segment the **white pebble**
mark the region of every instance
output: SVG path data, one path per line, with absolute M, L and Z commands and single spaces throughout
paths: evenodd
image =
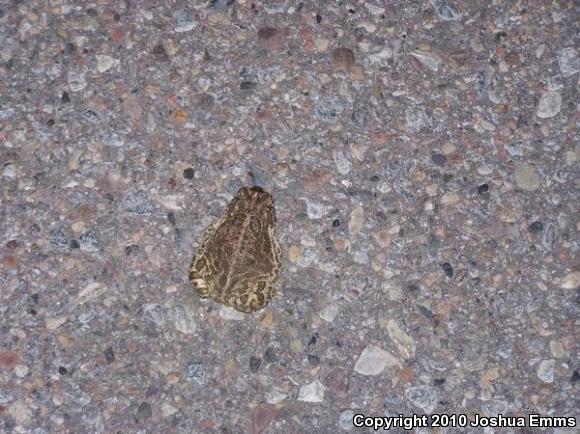
M 397 359 L 388 352 L 379 347 L 371 344 L 364 349 L 356 363 L 354 369 L 359 374 L 367 376 L 375 376 L 380 374 L 386 367 L 400 367 L 401 365 Z
M 328 322 L 333 322 L 339 312 L 339 306 L 336 304 L 331 304 L 322 309 L 318 314 L 321 318 Z
M 413 338 L 403 331 L 399 326 L 395 320 L 392 319 L 387 322 L 387 331 L 392 341 L 396 344 L 398 348 L 400 353 L 406 358 L 411 358 L 415 356 L 416 346 Z
M 341 412 L 339 416 L 338 424 L 341 429 L 347 431 L 351 431 L 354 427 L 353 423 L 354 411 L 349 409 L 348 409 L 341 411 Z
M 580 287 L 580 272 L 576 271 L 577 272 L 572 272 L 566 275 L 561 281 L 561 282 L 560 286 L 564 289 L 572 290 Z
M 117 60 L 109 56 L 105 55 L 96 55 L 97 65 L 97 69 L 99 73 L 103 73 L 107 71 L 111 68 L 117 63 L 118 63 Z
M 542 95 L 538 104 L 536 113 L 539 118 L 550 118 L 556 115 L 560 112 L 562 103 L 562 98 L 559 92 L 553 91 L 548 91 Z
M 163 404 L 162 402 L 161 408 L 162 418 L 166 418 L 174 414 L 179 410 L 165 401 Z
M 29 374 L 30 370 L 27 365 L 21 364 L 19 364 L 14 367 L 14 371 L 17 377 L 22 378 L 26 377 Z
M 282 401 L 287 398 L 288 395 L 281 390 L 277 388 L 274 388 L 274 389 L 265 393 L 266 402 L 272 404 L 276 404 Z
M 567 47 L 562 49 L 558 53 L 558 61 L 560 69 L 565 78 L 573 75 L 580 70 L 580 60 L 577 55 L 575 47 Z
M 438 401 L 437 393 L 433 387 L 425 385 L 408 388 L 405 392 L 406 397 L 412 402 L 412 404 L 421 409 L 427 414 L 431 414 L 435 409 L 437 405 L 437 399 Z
M 245 314 L 234 309 L 228 306 L 222 306 L 220 310 L 219 315 L 222 319 L 229 320 L 235 320 L 237 321 L 245 319 Z
M 3 174 L 3 177 L 11 179 L 15 178 L 16 174 L 15 165 L 9 163 L 4 166 L 2 174 Z
M 315 402 L 322 402 L 324 399 L 325 390 L 325 386 L 317 380 L 309 384 L 304 386 L 300 388 L 298 399 L 300 401 L 317 403 Z
M 340 150 L 334 152 L 333 157 L 339 173 L 343 175 L 345 175 L 349 173 L 351 169 L 351 164 L 349 160 L 345 157 L 344 153 Z
M 552 383 L 554 379 L 555 365 L 555 359 L 547 359 L 540 362 L 536 372 L 539 379 L 546 383 Z

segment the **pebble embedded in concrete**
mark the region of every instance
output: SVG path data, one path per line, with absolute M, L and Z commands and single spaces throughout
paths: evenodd
M 387 351 L 386 351 L 381 348 L 371 344 L 365 348 L 355 363 L 354 370 L 361 375 L 370 376 L 375 376 L 381 374 L 386 368 L 399 367 L 401 366 L 400 361 Z

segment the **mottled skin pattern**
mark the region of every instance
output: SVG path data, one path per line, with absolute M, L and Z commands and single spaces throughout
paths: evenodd
M 189 273 L 190 281 L 201 297 L 208 298 L 232 307 L 239 311 L 248 313 L 260 309 L 270 301 L 275 294 L 273 284 L 279 274 L 281 263 L 281 251 L 275 236 L 276 216 L 272 196 L 260 187 L 242 187 L 229 204 L 222 218 L 207 229 L 199 249 L 192 262 Z

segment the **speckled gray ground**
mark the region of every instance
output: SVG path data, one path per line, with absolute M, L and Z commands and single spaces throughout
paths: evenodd
M 574 0 L 463 1 L 459 0 L 276 2 L 214 0 L 210 2 L 3 0 L 0 9 L 0 433 L 329 433 L 353 430 L 352 414 L 387 415 L 422 413 L 578 416 L 580 375 L 578 353 L 580 321 L 578 93 L 580 62 L 577 52 L 580 10 Z M 186 271 L 202 233 L 241 185 L 260 184 L 274 195 L 285 262 L 277 298 L 262 311 L 246 316 L 198 298 L 189 285 Z

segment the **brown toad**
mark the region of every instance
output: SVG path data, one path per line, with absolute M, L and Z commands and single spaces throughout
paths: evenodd
M 189 280 L 201 296 L 232 307 L 241 312 L 252 312 L 261 308 L 271 300 L 275 294 L 273 284 L 278 276 L 281 268 L 281 250 L 275 235 L 276 215 L 272 196 L 260 187 L 241 187 L 230 202 L 222 218 L 211 225 L 206 231 L 198 251 L 192 262 L 189 272 Z

